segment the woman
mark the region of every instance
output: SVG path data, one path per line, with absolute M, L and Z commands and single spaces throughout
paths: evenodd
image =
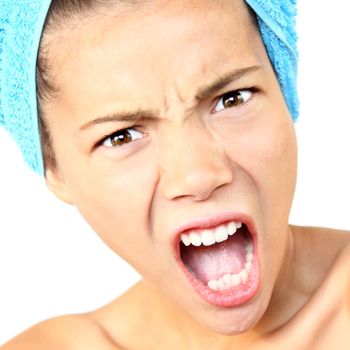
M 258 14 L 258 22 L 244 1 L 212 1 L 87 2 L 53 2 L 40 44 L 37 71 L 37 89 L 45 179 L 50 190 L 60 199 L 76 206 L 88 223 L 110 247 L 140 272 L 144 279 L 111 304 L 85 315 L 63 317 L 42 323 L 9 342 L 3 349 L 57 348 L 142 349 L 191 349 L 206 347 L 212 349 L 249 348 L 321 349 L 335 346 L 340 349 L 348 349 L 350 341 L 346 331 L 350 325 L 349 292 L 349 233 L 325 229 L 314 229 L 288 226 L 288 219 L 296 181 L 296 144 L 292 118 L 298 114 L 292 75 L 294 66 L 292 21 L 285 17 L 285 47 L 278 44 L 274 57 L 269 43 L 271 27 L 264 27 L 264 12 L 259 13 L 261 2 L 248 2 Z M 33 168 L 41 172 L 40 157 L 26 158 Z M 286 63 L 278 56 L 279 52 L 289 56 Z

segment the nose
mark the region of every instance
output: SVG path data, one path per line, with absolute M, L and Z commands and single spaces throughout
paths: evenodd
M 221 143 L 216 140 L 208 130 L 198 128 L 191 130 L 179 127 L 177 130 L 172 130 L 169 135 L 164 137 L 164 141 L 160 146 L 161 157 L 159 186 L 164 197 L 169 200 L 186 197 L 196 201 L 202 201 L 208 198 L 219 188 L 232 182 L 233 178 L 233 172 L 228 158 Z

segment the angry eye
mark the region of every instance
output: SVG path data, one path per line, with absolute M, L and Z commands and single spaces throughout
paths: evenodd
M 123 129 L 115 132 L 109 136 L 102 140 L 101 145 L 108 148 L 113 148 L 125 145 L 126 144 L 141 138 L 144 137 L 142 133 L 132 128 L 126 128 L 128 129 Z
M 218 101 L 213 111 L 215 112 L 219 112 L 225 109 L 226 109 L 238 106 L 245 103 L 249 101 L 253 94 L 253 91 L 249 89 L 243 89 L 245 90 L 240 90 L 232 91 L 225 93 Z

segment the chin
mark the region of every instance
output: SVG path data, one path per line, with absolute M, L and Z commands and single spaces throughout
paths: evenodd
M 248 303 L 239 307 L 214 309 L 208 311 L 198 312 L 198 308 L 196 313 L 191 316 L 197 320 L 202 325 L 216 333 L 229 336 L 232 335 L 238 335 L 247 332 L 256 326 L 262 319 L 266 311 L 268 304 L 268 300 L 262 300 L 258 296 Z

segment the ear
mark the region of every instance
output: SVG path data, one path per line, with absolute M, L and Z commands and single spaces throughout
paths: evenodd
M 68 204 L 73 204 L 73 202 L 69 191 L 67 187 L 64 179 L 62 175 L 56 170 L 47 169 L 45 173 L 45 175 L 46 183 L 49 189 L 55 196 Z

